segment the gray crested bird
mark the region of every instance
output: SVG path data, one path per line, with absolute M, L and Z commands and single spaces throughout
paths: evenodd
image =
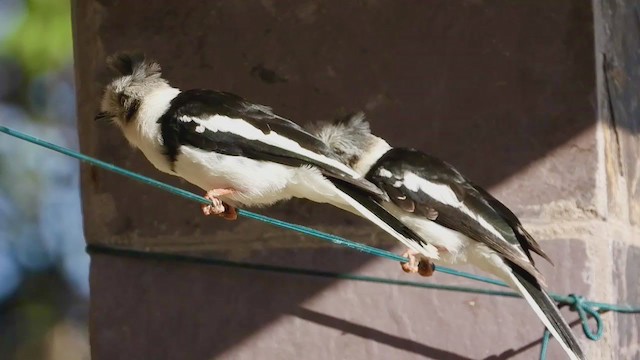
M 101 103 L 101 111 L 95 118 L 114 121 L 130 144 L 139 149 L 150 162 L 160 171 L 180 177 L 206 191 L 206 197 L 212 204 L 202 206 L 205 215 L 216 214 L 230 220 L 237 218 L 235 206 L 252 207 L 265 206 L 295 197 L 308 199 L 320 203 L 327 203 L 364 217 L 407 246 L 423 254 L 437 257 L 437 251 L 371 199 L 384 197 L 384 193 L 356 172 L 341 162 L 326 144 L 293 122 L 277 115 L 269 107 L 251 103 L 232 93 L 204 89 L 182 90 L 173 87 L 161 75 L 160 64 L 147 60 L 140 54 L 118 53 L 107 58 L 107 64 L 118 75 L 105 88 Z
M 372 134 L 363 113 L 357 113 L 332 122 L 319 123 L 310 127 L 310 131 L 324 141 L 342 161 L 388 194 L 386 199 L 379 197 L 375 200 L 413 231 L 438 249 L 439 259 L 431 258 L 410 249 L 404 254 L 410 261 L 402 266 L 405 271 L 431 275 L 423 270 L 432 268 L 432 262 L 451 265 L 471 264 L 500 278 L 512 288 L 520 293 L 553 336 L 557 339 L 570 359 L 585 359 L 584 354 L 577 340 L 553 301 L 544 290 L 545 284 L 542 274 L 536 269 L 531 251 L 551 262 L 538 243 L 524 228 L 514 213 L 485 190 L 469 181 L 450 164 L 414 149 L 392 147 L 384 140 Z

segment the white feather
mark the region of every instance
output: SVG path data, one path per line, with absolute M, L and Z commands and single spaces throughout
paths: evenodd
M 367 149 L 363 153 L 356 164 L 352 168 L 359 174 L 366 174 L 377 161 L 388 151 L 392 148 L 387 142 L 380 138 L 371 135 L 372 145 Z
M 203 150 L 188 146 L 179 146 L 174 159 L 168 158 L 164 147 L 161 126 L 158 121 L 167 111 L 180 91 L 170 86 L 167 81 L 160 77 L 160 67 L 157 63 L 139 62 L 134 65 L 133 74 L 123 74 L 134 58 L 126 54 L 114 56 L 110 65 L 122 75 L 107 86 L 101 102 L 101 110 L 114 119 L 130 143 L 141 150 L 150 162 L 161 171 L 181 177 L 205 190 L 232 188 L 234 192 L 221 198 L 232 205 L 239 204 L 249 206 L 267 205 L 293 197 L 305 198 L 318 202 L 325 202 L 364 216 L 410 247 L 417 246 L 380 220 L 355 200 L 338 189 L 315 167 L 294 167 L 266 161 L 259 161 L 237 156 L 231 156 Z M 363 178 L 360 174 L 338 160 L 307 149 L 297 142 L 273 131 L 266 134 L 245 120 L 216 115 L 203 119 L 181 115 L 177 121 L 198 123 L 194 129 L 197 134 L 208 131 L 229 133 L 296 153 L 313 160 L 326 168 L 337 169 L 356 179 Z M 437 258 L 437 251 L 432 245 L 418 250 L 426 256 Z M 270 108 L 259 105 L 251 105 L 255 109 L 270 113 Z M 368 130 L 368 126 L 360 118 L 361 126 L 359 130 Z M 368 157 L 371 165 L 378 158 Z M 133 104 L 139 104 L 137 112 Z M 135 114 L 133 118 L 128 114 Z
M 438 249 L 431 244 L 421 244 L 415 241 L 408 239 L 396 231 L 390 226 L 381 220 L 359 203 L 348 195 L 337 189 L 339 196 L 353 209 L 342 207 L 346 210 L 353 212 L 364 217 L 377 225 L 402 243 L 409 248 L 428 258 L 436 260 L 439 259 Z
M 457 208 L 460 207 L 461 202 L 449 186 L 442 184 L 433 183 L 409 171 L 405 171 L 402 175 L 404 184 L 406 188 L 413 192 L 421 191 L 443 204 Z
M 462 202 L 458 198 L 451 188 L 447 185 L 432 182 L 417 175 L 409 171 L 405 171 L 403 175 L 403 182 L 405 187 L 411 191 L 416 192 L 421 191 L 441 203 L 456 208 L 477 221 L 482 227 L 496 236 L 506 242 L 503 235 L 481 215 L 473 212 Z M 513 247 L 523 258 L 528 260 L 519 247 Z
M 245 206 L 263 206 L 291 198 L 294 194 L 288 188 L 300 169 L 275 163 L 255 160 L 243 157 L 226 155 L 190 147 L 182 146 L 175 165 L 175 172 L 181 177 L 205 190 L 224 188 L 233 188 L 236 193 L 221 198 L 235 204 L 241 204 Z
M 272 131 L 267 134 L 244 120 L 220 115 L 216 115 L 205 119 L 191 118 L 191 120 L 199 124 L 209 130 L 215 132 L 226 132 L 241 136 L 252 141 L 258 141 L 276 147 L 297 153 L 319 162 L 341 170 L 354 178 L 361 178 L 361 175 L 357 173 L 352 169 L 337 160 L 309 150 L 303 147 L 297 142 L 281 135 L 274 131 Z
M 129 141 L 140 149 L 151 163 L 161 171 L 179 176 L 205 190 L 224 188 L 232 188 L 236 191 L 232 194 L 220 197 L 226 202 L 248 206 L 263 206 L 294 197 L 305 198 L 316 202 L 327 203 L 363 216 L 406 245 L 431 258 L 438 258 L 437 249 L 430 245 L 423 247 L 401 235 L 348 195 L 338 190 L 318 169 L 311 167 L 293 167 L 270 162 L 254 160 L 238 156 L 226 155 L 185 146 L 181 147 L 173 168 L 164 153 L 160 128 L 157 119 L 168 109 L 170 101 L 179 94 L 179 90 L 168 87 L 152 92 L 142 103 L 135 124 L 123 125 L 123 131 Z M 338 161 L 305 149 L 296 142 L 273 132 L 266 134 L 243 120 L 230 118 L 223 116 L 214 116 L 204 120 L 182 116 L 179 120 L 184 122 L 193 121 L 197 123 L 196 131 L 201 133 L 205 130 L 230 132 L 255 141 L 259 141 L 304 155 L 317 161 L 340 169 L 356 178 L 361 177 L 358 173 Z
M 135 120 L 128 123 L 117 122 L 129 143 L 140 149 L 148 160 L 160 171 L 173 174 L 170 168 L 170 164 L 164 154 L 164 149 L 160 129 L 160 124 L 156 121 L 166 112 L 170 105 L 170 101 L 180 93 L 180 90 L 165 85 L 149 93 L 144 99 L 141 105 Z
M 383 177 L 390 178 L 394 175 L 388 170 L 383 168 L 379 168 L 378 171 L 378 175 L 382 176 Z
M 432 244 L 437 248 L 445 250 L 439 252 L 439 257 L 442 263 L 452 264 L 467 263 L 467 250 L 471 245 L 477 243 L 460 233 L 440 225 L 423 217 L 412 214 L 405 211 L 391 203 L 387 202 L 384 207 L 393 215 L 415 232 L 422 238 Z
M 162 142 L 160 134 L 160 125 L 156 122 L 169 108 L 171 100 L 177 96 L 181 91 L 166 85 L 158 88 L 148 94 L 141 103 L 137 116 L 134 120 L 126 123 L 120 122 L 116 122 L 121 128 L 126 139 L 133 145 L 139 147 L 143 144 L 157 146 L 161 146 Z M 163 151 L 159 150 L 160 154 Z

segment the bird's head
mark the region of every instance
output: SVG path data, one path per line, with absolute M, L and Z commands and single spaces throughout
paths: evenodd
M 342 163 L 353 167 L 368 150 L 376 138 L 371 133 L 369 123 L 366 121 L 364 113 L 359 112 L 354 114 L 350 114 L 344 117 L 338 118 L 332 122 L 325 122 L 312 125 L 311 132 L 329 146 Z
M 147 60 L 143 54 L 120 52 L 107 57 L 107 65 L 117 75 L 105 88 L 101 103 L 101 112 L 96 116 L 95 120 L 112 120 L 122 128 L 134 120 L 142 103 L 147 96 L 159 88 L 168 86 L 167 81 L 161 77 L 161 69 L 158 63 Z

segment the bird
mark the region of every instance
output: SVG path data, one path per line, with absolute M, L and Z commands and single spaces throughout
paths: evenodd
M 163 78 L 160 65 L 141 53 L 117 52 L 107 58 L 107 65 L 116 75 L 105 87 L 100 103 L 100 111 L 94 119 L 114 122 L 130 144 L 141 151 L 153 166 L 162 172 L 180 177 L 206 191 L 205 198 L 211 202 L 201 207 L 204 215 L 217 215 L 229 220 L 237 219 L 236 207 L 262 207 L 293 198 L 302 198 L 321 203 L 327 203 L 365 218 L 407 246 L 423 254 L 438 257 L 437 250 L 408 228 L 372 199 L 384 196 L 383 192 L 352 169 L 341 162 L 326 144 L 294 122 L 275 114 L 270 107 L 252 103 L 232 93 L 208 89 L 181 90 L 170 85 L 169 81 Z
M 439 259 L 430 258 L 411 249 L 404 254 L 409 260 L 402 268 L 408 272 L 417 272 L 424 276 L 430 276 L 433 272 L 433 263 L 452 265 L 471 264 L 502 279 L 509 286 L 520 293 L 553 336 L 557 339 L 570 359 L 585 359 L 584 354 L 576 338 L 545 289 L 544 277 L 535 266 L 532 253 L 536 253 L 551 263 L 551 259 L 523 226 L 517 216 L 505 205 L 481 187 L 470 181 L 449 163 L 412 148 L 393 147 L 385 140 L 372 134 L 369 123 L 361 111 L 334 120 L 317 123 L 307 127 L 310 132 L 324 141 L 342 161 L 384 191 L 388 196 L 374 199 L 420 236 L 438 249 Z

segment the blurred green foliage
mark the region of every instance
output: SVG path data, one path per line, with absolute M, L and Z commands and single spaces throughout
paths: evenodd
M 84 243 L 77 182 L 78 170 L 73 161 L 65 163 L 63 159 L 27 145 L 6 140 L 0 135 L 0 295 L 0 360 L 84 360 L 89 358 L 86 299 L 88 288 L 88 257 L 83 257 Z M 74 131 L 73 120 L 75 103 L 71 73 L 72 51 L 71 0 L 0 0 L 0 123 L 71 147 Z
M 25 0 L 27 12 L 13 34 L 8 37 L 3 45 L 3 50 L 9 53 L 20 62 L 30 77 L 58 68 L 69 61 L 72 53 L 71 13 L 69 0 Z

